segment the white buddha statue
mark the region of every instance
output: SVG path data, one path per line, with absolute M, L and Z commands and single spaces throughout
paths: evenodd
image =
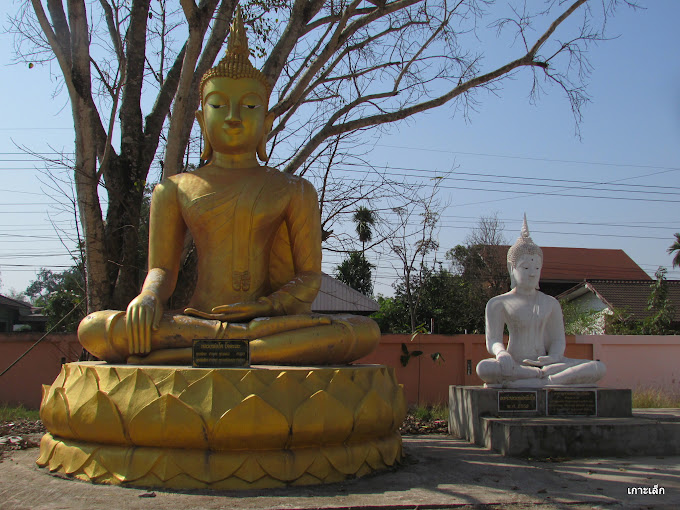
M 508 252 L 507 263 L 511 278 L 511 291 L 490 299 L 486 308 L 486 344 L 488 352 L 495 357 L 483 360 L 477 366 L 477 373 L 487 387 L 524 388 L 538 388 L 546 386 L 592 386 L 605 375 L 605 365 L 599 361 L 572 359 L 564 357 L 566 343 L 562 312 L 559 302 L 554 298 L 538 291 L 538 284 L 543 263 L 542 250 L 531 240 L 525 216 L 521 235 Z M 509 340 L 507 349 L 503 342 L 504 324 L 509 330 Z

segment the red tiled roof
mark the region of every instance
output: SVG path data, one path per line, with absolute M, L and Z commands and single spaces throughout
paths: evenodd
M 636 319 L 644 319 L 652 313 L 646 308 L 651 292 L 651 282 L 647 280 L 621 281 L 603 280 L 589 280 L 584 283 L 589 290 L 597 295 L 608 307 L 626 311 L 632 313 Z M 680 281 L 674 280 L 667 280 L 668 288 L 668 297 L 675 308 L 674 321 L 680 321 Z M 565 297 L 582 287 L 584 282 L 558 296 L 558 300 Z
M 622 249 L 596 249 L 553 247 L 543 247 L 544 262 L 542 272 L 542 280 L 582 280 L 587 279 L 610 280 L 644 280 L 648 282 L 653 279 L 635 263 Z
M 587 279 L 610 280 L 641 280 L 652 281 L 651 277 L 634 262 L 622 249 L 599 249 L 556 247 L 542 247 L 543 255 L 543 266 L 541 274 L 541 281 L 549 282 L 570 281 L 579 282 Z M 506 253 L 509 247 L 502 245 L 501 249 Z

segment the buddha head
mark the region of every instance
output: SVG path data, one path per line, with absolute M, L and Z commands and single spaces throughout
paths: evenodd
M 534 243 L 530 236 L 525 213 L 521 234 L 513 246 L 508 250 L 507 259 L 507 265 L 511 280 L 511 288 L 515 288 L 519 284 L 521 285 L 526 282 L 531 282 L 536 290 L 538 287 L 538 282 L 543 262 L 543 254 L 541 248 Z
M 207 162 L 212 158 L 213 152 L 236 155 L 256 153 L 261 161 L 267 162 L 266 140 L 273 123 L 273 117 L 267 114 L 269 98 L 272 88 L 266 77 L 258 70 L 254 68 L 249 60 L 249 49 L 240 9 L 238 6 L 232 23 L 225 55 L 218 65 L 207 71 L 202 78 L 200 85 L 201 110 L 196 112 L 196 117 L 203 133 L 205 142 L 201 158 Z

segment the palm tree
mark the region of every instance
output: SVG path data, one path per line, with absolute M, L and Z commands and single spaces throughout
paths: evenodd
M 365 255 L 365 243 L 372 240 L 372 228 L 377 221 L 376 214 L 371 210 L 361 205 L 355 212 L 352 219 L 356 224 L 356 231 L 362 244 L 362 255 Z
M 669 247 L 667 251 L 669 254 L 673 254 L 673 252 L 676 252 L 674 257 L 672 261 L 672 267 L 680 267 L 680 233 L 675 233 L 675 240 L 673 244 Z

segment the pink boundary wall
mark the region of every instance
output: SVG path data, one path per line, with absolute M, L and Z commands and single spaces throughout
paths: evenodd
M 382 364 L 394 367 L 398 381 L 403 384 L 408 404 L 448 403 L 448 385 L 481 385 L 475 371 L 476 363 L 487 357 L 484 335 L 418 335 L 412 342 L 409 335 L 383 335 L 376 351 L 356 362 Z M 600 386 L 623 388 L 663 388 L 671 392 L 680 393 L 680 336 L 567 336 L 567 357 L 583 359 L 599 359 L 607 365 L 607 373 Z M 76 361 L 80 354 L 81 348 L 74 334 L 52 334 L 0 379 L 0 403 L 21 404 L 29 408 L 39 408 L 42 384 L 51 384 L 59 373 L 62 357 L 67 362 Z M 40 338 L 40 333 L 0 334 L 0 371 L 2 371 Z M 410 360 L 405 368 L 400 363 L 401 343 L 406 344 L 409 351 L 421 350 L 425 354 Z M 443 356 L 444 362 L 434 362 L 429 355 L 438 351 Z
M 486 352 L 485 335 L 419 335 L 411 342 L 411 335 L 398 335 L 388 334 L 382 336 L 379 346 L 373 353 L 357 361 L 357 363 L 375 363 L 394 367 L 397 379 L 404 387 L 407 402 L 412 405 L 439 404 L 448 404 L 448 385 L 461 385 L 472 386 L 484 384 L 476 374 L 476 364 L 490 355 Z M 572 336 L 567 338 L 566 356 L 574 358 L 585 359 L 593 359 L 592 345 L 582 342 L 577 344 Z M 409 351 L 423 350 L 423 355 L 416 358 L 412 357 L 406 367 L 401 366 L 402 343 L 406 344 Z M 444 362 L 432 361 L 431 354 L 440 352 Z
M 652 336 L 623 335 L 619 336 L 608 335 L 575 336 L 575 344 L 592 345 L 594 359 L 599 359 L 605 363 L 607 370 L 605 377 L 600 381 L 600 386 L 637 389 L 651 388 L 662 389 L 670 393 L 680 394 L 680 335 Z
M 0 377 L 0 402 L 13 405 L 22 404 L 27 408 L 36 409 L 40 406 L 42 394 L 42 384 L 52 384 L 61 370 L 62 357 L 67 362 L 76 361 L 83 350 L 78 341 L 75 334 L 51 334 L 6 373 Z M 7 367 L 39 340 L 44 333 L 28 332 L 20 333 L 0 334 L 0 372 L 4 371 Z

